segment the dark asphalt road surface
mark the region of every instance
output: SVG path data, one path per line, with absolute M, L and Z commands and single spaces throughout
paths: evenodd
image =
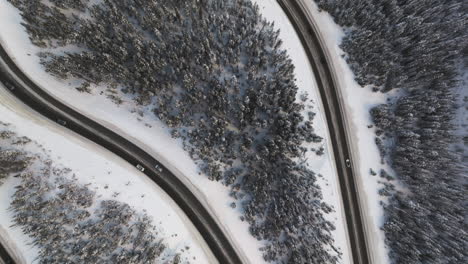
M 333 148 L 343 201 L 344 208 L 353 262 L 356 264 L 369 264 L 370 260 L 364 226 L 362 212 L 360 207 L 357 184 L 357 176 L 352 165 L 352 156 L 345 126 L 342 102 L 339 100 L 337 83 L 333 78 L 332 70 L 328 62 L 329 60 L 325 54 L 324 49 L 326 48 L 320 40 L 317 29 L 311 19 L 303 9 L 298 0 L 277 0 L 289 18 L 301 40 L 313 69 L 323 103 Z M 347 164 L 346 159 L 351 161 Z
M 242 263 L 240 256 L 206 208 L 199 202 L 195 196 L 180 180 L 155 159 L 141 149 L 122 137 L 92 120 L 74 111 L 45 92 L 26 76 L 14 63 L 4 49 L 0 45 L 0 57 L 12 73 L 0 68 L 0 81 L 20 100 L 39 113 L 55 122 L 59 121 L 69 129 L 83 136 L 100 145 L 134 165 L 140 164 L 145 169 L 144 173 L 164 190 L 179 206 L 189 218 L 201 234 L 220 263 L 233 264 Z M 368 264 L 369 260 L 361 212 L 357 193 L 356 176 L 352 167 L 346 166 L 346 160 L 351 158 L 349 144 L 347 140 L 337 89 L 321 43 L 318 37 L 316 29 L 298 3 L 294 0 L 277 0 L 288 16 L 299 36 L 311 63 L 318 85 L 324 106 L 327 119 L 340 182 L 352 253 L 354 263 Z M 6 250 L 0 244 L 0 256 L 5 263 L 15 263 Z M 163 168 L 161 173 L 158 168 Z
M 4 48 L 0 46 L 0 81 L 9 89 L 14 96 L 40 114 L 62 125 L 80 135 L 100 145 L 135 166 L 139 165 L 144 168 L 144 173 L 167 193 L 172 198 L 188 217 L 202 236 L 219 262 L 223 264 L 237 264 L 242 263 L 240 256 L 215 219 L 183 182 L 150 155 L 126 139 L 83 115 L 73 110 L 57 100 L 41 89 L 18 68 L 8 55 Z M 162 172 L 158 171 L 161 167 Z M 4 68 L 8 67 L 9 71 Z
M 8 251 L 0 244 L 0 264 L 15 264 L 15 262 L 11 256 L 10 255 Z

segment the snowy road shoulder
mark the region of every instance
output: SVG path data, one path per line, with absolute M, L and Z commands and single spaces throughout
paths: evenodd
M 169 254 L 180 253 L 183 261 L 189 261 L 193 263 L 215 263 L 216 261 L 198 233 L 187 218 L 168 196 L 150 180 L 124 161 L 98 146 L 67 131 L 31 112 L 23 105 L 10 96 L 2 85 L 0 89 L 0 109 L 2 122 L 11 124 L 11 130 L 20 135 L 29 137 L 45 150 L 53 162 L 71 169 L 76 176 L 78 183 L 86 186 L 96 192 L 100 200 L 108 199 L 128 203 L 135 211 L 144 212 L 152 218 L 158 233 L 170 249 L 175 250 Z M 17 227 L 11 229 L 12 213 L 8 208 L 15 188 L 11 188 L 17 184 L 19 179 L 10 177 L 0 188 L 1 201 L 0 206 L 0 228 L 6 233 L 6 237 L 14 237 L 13 244 L 9 248 L 18 248 L 17 252 L 22 252 L 27 263 L 31 263 L 37 255 L 37 250 L 28 244 L 31 240 L 22 234 L 21 230 Z
M 372 93 L 371 89 L 366 89 L 360 86 L 354 79 L 354 75 L 345 60 L 346 54 L 341 50 L 339 46 L 344 35 L 343 29 L 334 22 L 332 18 L 328 13 L 319 11 L 317 5 L 312 1 L 302 1 L 301 5 L 305 7 L 311 18 L 314 19 L 322 39 L 325 43 L 326 50 L 325 51 L 331 61 L 329 61 L 335 75 L 341 99 L 344 104 L 344 112 L 346 125 L 350 137 L 349 141 L 355 158 L 353 161 L 358 177 L 358 186 L 360 190 L 359 197 L 363 211 L 366 231 L 371 254 L 371 259 L 373 263 L 389 263 L 388 252 L 384 240 L 384 234 L 380 229 L 383 223 L 383 209 L 380 204 L 383 199 L 377 192 L 383 187 L 379 183 L 379 177 L 371 174 L 370 170 L 378 172 L 384 168 L 388 173 L 393 171 L 388 165 L 382 165 L 379 151 L 375 143 L 375 132 L 374 128 L 368 128 L 372 123 L 369 111 L 375 106 L 386 102 L 389 95 Z
M 296 66 L 296 74 L 299 91 L 298 96 L 307 92 L 308 98 L 312 101 L 313 110 L 317 115 L 314 120 L 314 128 L 317 134 L 323 137 L 322 146 L 325 154 L 318 156 L 312 151 L 308 152 L 307 157 L 310 168 L 323 176 L 318 178 L 318 183 L 322 190 L 324 197 L 324 201 L 333 206 L 335 211 L 327 215 L 327 219 L 336 225 L 336 229 L 333 234 L 335 241 L 335 246 L 339 247 L 343 254 L 342 258 L 342 263 L 350 263 L 351 259 L 347 234 L 343 207 L 339 184 L 334 160 L 333 149 L 331 143 L 323 105 L 314 74 L 306 53 L 299 38 L 287 16 L 278 3 L 274 0 L 254 0 L 260 6 L 262 14 L 267 20 L 274 21 L 276 26 L 280 29 L 280 37 L 284 40 L 286 48 L 291 58 Z
M 40 49 L 31 45 L 27 35 L 19 23 L 21 18 L 15 9 L 5 0 L 0 0 L 0 41 L 15 60 L 20 68 L 43 88 L 68 105 L 75 109 L 123 135 L 158 159 L 174 173 L 187 183 L 207 206 L 218 216 L 220 222 L 228 232 L 231 238 L 245 253 L 251 263 L 263 263 L 264 261 L 258 249 L 263 245 L 263 241 L 257 241 L 250 235 L 247 223 L 240 220 L 241 213 L 240 209 L 233 210 L 228 206 L 235 201 L 229 195 L 228 190 L 221 187 L 219 183 L 209 181 L 205 175 L 199 175 L 197 166 L 183 149 L 180 141 L 171 138 L 169 130 L 158 121 L 147 117 L 152 113 L 135 111 L 135 107 L 131 102 L 126 101 L 118 107 L 104 96 L 99 95 L 99 91 L 105 94 L 105 87 L 96 87 L 94 95 L 81 93 L 75 90 L 76 82 L 64 82 L 49 76 L 39 64 L 39 59 L 36 55 Z M 348 243 L 346 236 L 341 200 L 331 150 L 323 109 L 311 69 L 299 40 L 287 18 L 276 1 L 255 1 L 260 7 L 261 12 L 269 21 L 275 21 L 275 26 L 281 29 L 281 34 L 284 44 L 296 66 L 297 83 L 301 92 L 307 92 L 314 103 L 314 111 L 319 113 L 314 122 L 316 133 L 325 138 L 322 143 L 326 154 L 319 157 L 309 150 L 308 162 L 311 169 L 324 176 L 318 180 L 324 196 L 324 201 L 334 207 L 335 212 L 325 216 L 337 226 L 333 234 L 337 246 L 343 253 L 343 264 L 349 258 Z

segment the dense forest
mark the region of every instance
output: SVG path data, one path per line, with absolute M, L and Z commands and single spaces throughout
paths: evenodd
M 166 248 L 163 237 L 159 237 L 151 220 L 146 213 L 137 212 L 127 204 L 114 200 L 107 200 L 99 199 L 98 194 L 87 185 L 83 185 L 77 182 L 71 170 L 54 164 L 43 147 L 25 137 L 21 137 L 12 131 L 11 125 L 0 122 L 0 178 L 15 177 L 19 178 L 11 200 L 10 210 L 13 214 L 14 227 L 21 228 L 22 232 L 32 238 L 32 245 L 38 248 L 37 262 L 42 264 L 49 263 L 152 263 L 156 261 L 173 261 L 169 263 L 180 263 L 180 255 L 173 255 L 170 248 Z
M 112 98 L 117 104 L 122 102 L 119 97 L 134 98 L 139 107 L 152 107 L 153 115 L 172 130 L 171 135 L 182 140 L 186 150 L 208 177 L 230 187 L 231 195 L 239 200 L 232 207 L 240 206 L 244 214 L 241 218 L 250 224 L 250 231 L 255 238 L 266 241 L 262 249 L 265 260 L 286 263 L 336 263 L 341 254 L 334 244 L 331 233 L 336 227 L 324 217 L 333 209 L 323 201 L 321 189 L 316 182 L 317 175 L 306 166 L 304 160 L 305 153 L 310 150 L 303 145 L 320 142 L 322 138 L 313 132 L 313 112 L 303 116 L 304 102 L 297 100 L 298 88 L 295 83 L 294 68 L 273 25 L 262 18 L 257 7 L 249 0 L 107 0 L 94 4 L 86 0 L 64 1 L 16 0 L 8 0 L 22 11 L 25 26 L 33 43 L 46 49 L 41 55 L 42 62 L 49 73 L 61 79 L 78 78 L 84 81 L 77 89 L 83 92 L 93 93 L 93 84 L 103 84 L 118 90 Z M 62 47 L 76 47 L 76 51 L 60 52 Z
M 386 243 L 390 250 L 390 256 L 394 263 L 464 263 L 468 261 L 466 208 L 468 166 L 462 156 L 463 150 L 453 147 L 466 139 L 467 135 L 456 133 L 462 124 L 456 124 L 457 114 L 466 115 L 466 108 L 458 112 L 460 91 L 468 89 L 467 84 L 460 81 L 460 73 L 467 71 L 468 26 L 467 22 L 468 6 L 465 0 L 316 0 L 320 8 L 330 13 L 337 23 L 345 29 L 346 35 L 340 46 L 347 54 L 347 61 L 354 73 L 359 84 L 384 93 L 397 88 L 401 96 L 387 104 L 377 106 L 370 112 L 378 129 L 377 135 L 383 157 L 396 171 L 397 180 L 405 186 L 406 192 L 394 191 L 384 206 L 385 220 L 383 227 L 386 237 Z

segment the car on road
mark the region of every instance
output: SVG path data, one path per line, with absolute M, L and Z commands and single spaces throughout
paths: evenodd
M 161 166 L 162 165 L 156 164 L 155 167 L 155 169 L 159 171 L 160 172 L 164 171 L 163 170 Z
M 346 167 L 350 168 L 351 166 L 350 160 L 348 159 L 346 159 L 345 163 L 346 161 Z
M 57 123 L 63 126 L 66 126 L 67 124 L 67 122 L 66 121 L 61 119 L 57 119 Z
M 136 168 L 142 172 L 146 171 L 145 170 L 145 169 L 142 165 L 138 164 L 137 163 Z

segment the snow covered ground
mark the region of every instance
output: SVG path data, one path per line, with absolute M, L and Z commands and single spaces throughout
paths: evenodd
M 337 229 L 334 231 L 335 245 L 340 248 L 343 254 L 342 263 L 350 263 L 349 245 L 342 202 L 333 154 L 329 133 L 321 99 L 315 78 L 309 61 L 300 40 L 288 18 L 279 5 L 275 0 L 252 0 L 260 6 L 261 14 L 268 20 L 275 22 L 275 26 L 281 30 L 280 37 L 284 42 L 284 45 L 296 67 L 295 71 L 299 90 L 298 96 L 305 92 L 314 103 L 313 111 L 317 114 L 314 120 L 314 128 L 317 134 L 324 138 L 322 145 L 325 150 L 324 156 L 318 156 L 309 151 L 307 155 L 309 165 L 313 171 L 324 176 L 318 180 L 322 190 L 325 202 L 326 202 L 335 208 L 335 212 L 327 215 L 327 219 L 334 223 Z
M 216 263 L 215 259 L 200 235 L 190 221 L 172 200 L 160 188 L 132 166 L 101 147 L 41 117 L 18 101 L 7 92 L 5 87 L 0 84 L 0 121 L 12 124 L 7 128 L 21 136 L 25 136 L 35 141 L 39 145 L 25 145 L 25 151 L 40 152 L 40 148 L 46 150 L 54 163 L 70 168 L 76 176 L 80 184 L 91 184 L 87 187 L 96 191 L 100 199 L 111 199 L 126 203 L 133 207 L 137 212 L 145 212 L 153 219 L 153 223 L 158 229 L 158 234 L 173 252 L 168 251 L 167 253 L 181 253 L 182 260 L 192 263 Z M 12 212 L 8 210 L 12 195 L 15 191 L 14 187 L 19 183 L 19 178 L 9 177 L 0 188 L 0 240 L 3 242 L 7 241 L 8 248 L 12 249 L 20 263 L 32 263 L 37 255 L 37 249 L 28 244 L 32 240 L 22 233 L 20 228 L 12 226 Z M 186 247 L 190 248 L 187 252 Z
M 250 263 L 264 263 L 261 253 L 258 249 L 263 245 L 262 241 L 258 241 L 251 236 L 248 230 L 248 224 L 240 220 L 241 212 L 239 207 L 234 210 L 229 206 L 234 200 L 228 194 L 228 190 L 219 183 L 210 181 L 204 174 L 200 175 L 196 165 L 182 147 L 181 141 L 172 138 L 167 128 L 148 111 L 137 111 L 135 106 L 128 98 L 124 98 L 124 103 L 118 106 L 106 98 L 107 94 L 106 87 L 95 87 L 94 94 L 80 93 L 74 89 L 80 81 L 62 81 L 54 78 L 47 74 L 39 63 L 39 59 L 36 55 L 39 49 L 31 44 L 24 29 L 20 24 L 21 18 L 16 9 L 5 0 L 0 0 L 0 42 L 22 70 L 40 86 L 71 107 L 119 133 L 150 153 L 184 181 L 217 218 L 229 237 L 242 252 Z M 317 113 L 314 123 L 315 132 L 325 139 L 322 143 L 326 153 L 320 157 L 310 152 L 308 158 L 312 170 L 323 175 L 319 182 L 326 202 L 335 208 L 335 212 L 328 215 L 328 219 L 336 224 L 336 229 L 333 234 L 336 242 L 335 246 L 340 248 L 343 253 L 342 262 L 349 263 L 350 261 L 344 216 L 334 162 L 321 101 L 312 71 L 303 48 L 294 30 L 287 17 L 275 0 L 254 0 L 260 7 L 261 13 L 269 20 L 275 22 L 275 26 L 281 29 L 280 37 L 284 42 L 283 47 L 287 48 L 296 68 L 297 83 L 301 92 L 308 92 L 309 98 L 315 102 L 313 111 Z
M 385 94 L 372 92 L 368 87 L 361 87 L 354 79 L 354 75 L 343 57 L 347 55 L 338 47 L 344 35 L 344 30 L 334 22 L 332 17 L 327 12 L 319 12 L 317 5 L 313 1 L 305 0 L 300 0 L 301 4 L 314 20 L 319 30 L 321 37 L 327 48 L 326 52 L 331 60 L 331 65 L 341 93 L 341 99 L 344 104 L 345 121 L 347 121 L 347 130 L 351 132 L 350 139 L 355 159 L 352 164 L 356 169 L 360 180 L 358 183 L 360 191 L 359 196 L 363 208 L 369 242 L 372 263 L 389 263 L 388 252 L 384 242 L 384 234 L 380 229 L 383 223 L 383 209 L 379 203 L 383 198 L 378 194 L 378 190 L 383 186 L 377 182 L 382 179 L 378 176 L 373 176 L 369 173 L 371 168 L 378 173 L 382 168 L 391 174 L 393 173 L 392 169 L 387 165 L 382 165 L 380 155 L 377 147 L 375 143 L 375 129 L 367 127 L 372 123 L 369 110 L 375 106 L 386 102 L 387 98 L 396 96 L 397 91 Z

